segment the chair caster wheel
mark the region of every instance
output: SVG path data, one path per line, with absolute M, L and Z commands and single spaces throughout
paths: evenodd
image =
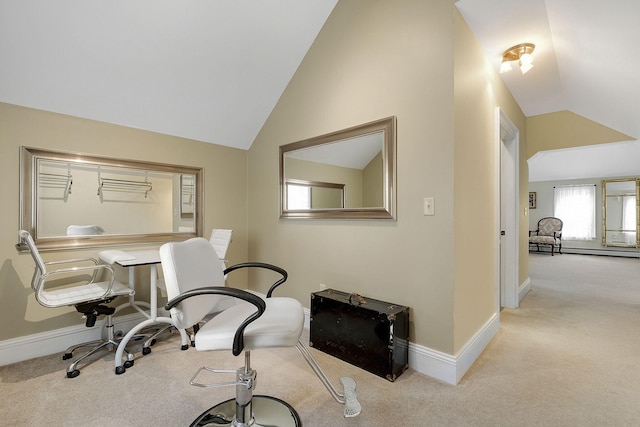
M 129 368 L 133 366 L 134 365 L 134 361 L 132 360 L 128 360 L 123 364 L 124 368 Z
M 143 347 L 142 352 L 143 355 L 147 355 L 147 354 L 151 353 L 151 348 L 149 347 Z
M 62 360 L 66 360 L 71 358 L 72 356 L 72 354 L 70 353 L 66 353 L 62 356 Z
M 184 351 L 188 349 L 189 347 L 189 345 L 182 345 L 181 348 L 182 351 Z
M 67 377 L 70 378 L 74 378 L 80 375 L 80 371 L 76 369 L 77 370 L 70 371 L 72 372 L 67 372 Z
M 115 373 L 116 375 L 120 375 L 124 373 L 125 373 L 126 370 L 125 367 L 121 366 L 119 366 L 115 368 Z

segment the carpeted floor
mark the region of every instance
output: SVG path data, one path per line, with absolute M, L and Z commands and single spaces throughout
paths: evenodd
M 640 365 L 640 340 L 635 330 L 640 323 L 640 261 L 636 259 L 569 255 L 530 254 L 531 290 L 517 310 L 502 310 L 500 331 L 459 384 L 451 386 L 410 370 L 392 383 L 319 352 L 311 350 L 335 384 L 341 375 L 350 375 L 356 379 L 363 412 L 358 418 L 344 419 L 341 415 L 342 407 L 335 403 L 295 349 L 260 350 L 252 353 L 252 365 L 258 372 L 257 394 L 270 394 L 285 400 L 296 407 L 306 427 L 348 426 L 640 426 Z M 234 396 L 234 388 L 203 389 L 187 385 L 189 378 L 200 365 L 235 368 L 243 361 L 223 352 L 199 353 L 193 349 L 179 351 L 179 338 L 175 336 L 158 342 L 149 356 L 136 355 L 135 366 L 119 377 L 113 373 L 113 354 L 106 355 L 84 369 L 78 378 L 65 378 L 65 363 L 58 354 L 0 368 L 0 426 L 185 426 L 209 406 Z

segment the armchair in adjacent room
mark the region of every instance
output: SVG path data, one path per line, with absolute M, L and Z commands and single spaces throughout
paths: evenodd
M 93 348 L 75 359 L 67 369 L 67 377 L 72 378 L 80 375 L 79 364 L 90 356 L 103 349 L 113 350 L 117 347 L 118 343 L 115 337 L 112 319 L 115 308 L 107 305 L 117 297 L 132 295 L 134 291 L 127 286 L 116 281 L 113 269 L 110 265 L 100 264 L 97 259 L 91 258 L 72 259 L 57 261 L 44 262 L 30 233 L 20 229 L 19 236 L 22 245 L 26 246 L 32 257 L 35 264 L 35 269 L 31 284 L 34 291 L 36 300 L 44 307 L 57 307 L 72 306 L 86 318 L 86 327 L 93 327 L 98 317 L 102 315 L 106 316 L 106 338 L 76 345 L 68 348 L 63 356 L 64 360 L 72 358 L 75 350 L 86 347 Z M 133 365 L 130 356 L 125 364 Z
M 551 254 L 553 257 L 555 248 L 558 247 L 558 253 L 561 253 L 562 245 L 562 234 L 563 222 L 559 218 L 551 217 L 544 217 L 538 221 L 538 225 L 536 231 L 529 231 L 529 246 L 535 245 L 538 251 L 540 251 L 540 245 L 550 246 L 551 250 Z
M 304 312 L 301 304 L 293 298 L 272 296 L 274 290 L 287 280 L 287 272 L 276 266 L 264 263 L 245 263 L 232 266 L 223 271 L 221 264 L 210 260 L 217 255 L 210 242 L 202 238 L 193 238 L 183 242 L 165 243 L 160 249 L 160 254 L 168 298 L 166 308 L 180 327 L 185 328 L 197 324 L 207 317 L 220 298 L 233 297 L 237 302 L 208 320 L 195 334 L 195 346 L 198 351 L 226 350 L 237 356 L 244 352 L 244 366 L 232 371 L 207 368 L 200 368 L 191 379 L 190 384 L 203 387 L 226 385 L 236 386 L 236 397 L 214 406 L 195 419 L 191 426 L 218 425 L 243 426 L 258 425 L 297 426 L 302 425 L 295 409 L 285 402 L 274 397 L 253 395 L 256 373 L 251 367 L 250 358 L 251 351 L 264 348 L 283 347 L 297 347 L 336 400 L 345 406 L 345 416 L 359 415 L 360 407 L 355 390 L 355 382 L 350 378 L 344 377 L 340 379 L 345 389 L 344 394 L 337 393 L 311 355 L 300 341 L 304 323 Z M 270 270 L 278 274 L 279 278 L 271 287 L 266 296 L 251 292 L 224 286 L 224 274 L 246 268 L 257 268 Z M 197 380 L 202 371 L 217 373 L 234 373 L 235 381 L 212 384 L 203 384 Z

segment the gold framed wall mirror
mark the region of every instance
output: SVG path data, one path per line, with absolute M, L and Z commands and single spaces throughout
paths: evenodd
M 319 219 L 396 219 L 396 118 L 392 116 L 339 131 L 280 146 L 279 151 L 280 218 Z
M 203 231 L 203 168 L 150 162 L 118 159 L 87 154 L 61 152 L 29 147 L 21 147 L 20 214 L 20 228 L 29 231 L 40 249 L 66 249 L 109 245 L 158 243 L 201 236 Z
M 602 180 L 603 204 L 603 222 L 602 245 L 608 247 L 640 247 L 640 242 L 638 239 L 638 222 L 640 210 L 639 190 L 640 182 L 638 178 L 627 178 L 623 179 Z

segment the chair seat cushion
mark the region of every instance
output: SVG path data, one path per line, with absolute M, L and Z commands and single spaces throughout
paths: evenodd
M 304 324 L 304 314 L 302 306 L 296 299 L 285 297 L 274 297 L 265 299 L 266 309 L 262 316 L 247 326 L 244 335 L 244 350 L 263 348 L 295 346 L 300 338 Z M 210 320 L 195 334 L 195 346 L 198 351 L 223 350 L 231 350 L 233 346 L 234 335 L 239 326 L 243 321 L 257 310 L 255 306 L 245 301 L 241 301 L 235 305 L 218 314 Z
M 86 285 L 57 289 L 49 291 L 42 291 L 39 296 L 40 301 L 49 306 L 69 306 L 85 302 L 98 301 L 102 299 L 109 286 L 109 281 L 93 283 Z M 132 295 L 133 291 L 127 286 L 118 282 L 114 282 L 110 293 L 107 298 L 122 295 Z
M 558 239 L 551 236 L 532 236 L 528 239 L 530 243 L 538 244 L 542 244 L 557 245 L 560 243 Z

